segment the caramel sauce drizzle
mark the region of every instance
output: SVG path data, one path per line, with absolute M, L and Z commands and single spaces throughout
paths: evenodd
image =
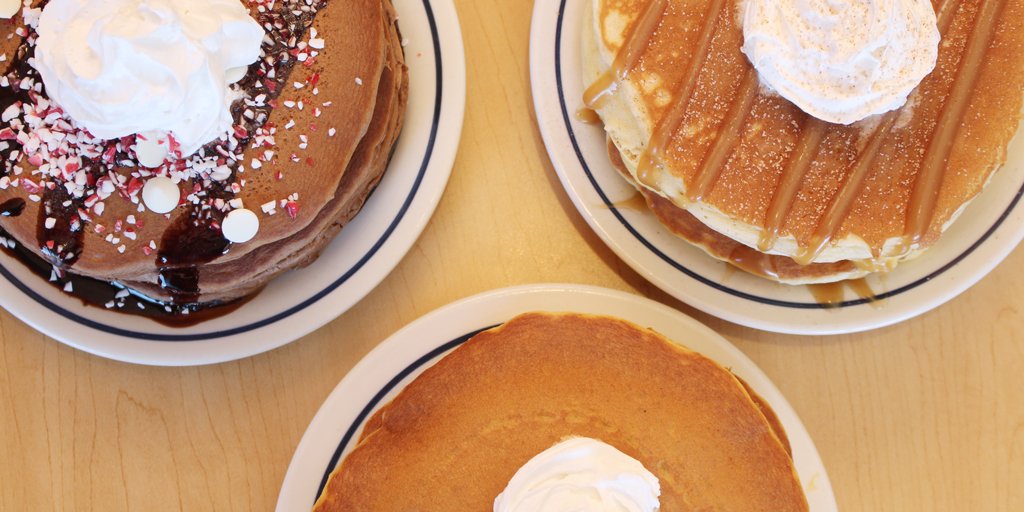
M 897 112 L 889 112 L 883 116 L 881 123 L 872 134 L 865 149 L 852 172 L 848 174 L 840 189 L 834 196 L 807 246 L 803 246 L 794 258 L 799 264 L 804 265 L 810 264 L 821 254 L 828 243 L 830 243 L 849 214 L 856 199 L 860 194 L 868 176 L 880 151 L 882 144 L 894 125 L 897 117 Z
M 600 123 L 601 119 L 597 113 L 593 109 L 584 107 L 579 109 L 578 109 L 575 115 L 576 119 L 586 124 L 596 124 Z
M 879 302 L 877 296 L 865 279 L 858 279 L 831 283 L 814 284 L 808 285 L 808 289 L 815 298 L 818 303 L 827 308 L 838 308 L 845 302 L 845 289 L 849 289 L 855 293 L 859 298 L 866 300 L 873 304 Z
M 771 250 L 777 242 L 782 227 L 788 217 L 793 205 L 795 196 L 810 166 L 819 152 L 821 143 L 827 131 L 828 123 L 809 116 L 800 136 L 798 143 L 783 172 L 780 182 L 776 189 L 766 216 L 765 228 L 760 237 L 758 247 L 763 253 Z
M 782 278 L 776 263 L 776 258 L 742 244 L 736 244 L 736 247 L 731 250 L 727 257 L 730 267 L 739 268 L 751 274 L 779 281 Z
M 735 150 L 741 138 L 743 123 L 750 114 L 755 100 L 759 91 L 759 76 L 752 68 L 747 68 L 738 95 L 721 127 L 713 145 L 694 178 L 694 186 L 687 190 L 688 199 L 695 202 L 702 200 L 711 190 L 721 174 L 729 158 Z
M 628 72 L 636 66 L 653 35 L 659 26 L 668 4 L 668 0 L 652 0 L 644 11 L 639 20 L 631 30 L 609 69 L 602 74 L 584 93 L 584 103 L 588 108 L 597 109 L 609 97 L 617 91 L 620 81 L 624 80 Z
M 718 24 L 718 19 L 725 6 L 725 0 L 712 0 L 705 16 L 705 22 L 693 54 L 693 59 L 685 77 L 678 86 L 673 95 L 676 99 L 658 123 L 639 161 L 637 176 L 642 183 L 653 185 L 652 170 L 660 166 L 665 150 L 684 119 L 695 92 L 702 67 L 694 64 L 705 62 L 710 52 L 710 46 Z
M 610 207 L 620 210 L 629 210 L 641 212 L 648 211 L 649 207 L 646 199 L 640 192 L 636 192 L 627 199 L 613 203 Z
M 983 61 L 983 54 L 990 45 L 996 22 L 1004 8 L 1007 0 L 984 0 L 977 14 L 969 41 L 954 79 L 952 88 L 941 113 L 934 133 L 925 154 L 925 159 L 916 179 L 908 207 L 904 235 L 904 245 L 908 248 L 922 239 L 932 223 L 937 207 L 939 193 L 947 170 L 948 159 L 953 147 L 953 140 L 957 133 L 966 110 Z

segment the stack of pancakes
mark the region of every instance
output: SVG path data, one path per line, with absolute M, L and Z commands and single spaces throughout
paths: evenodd
M 167 216 L 140 211 L 138 202 L 115 194 L 107 200 L 105 210 L 85 224 L 77 258 L 63 265 L 64 272 L 123 284 L 152 298 L 165 302 L 221 303 L 252 294 L 281 272 L 311 263 L 339 231 L 358 211 L 383 174 L 403 122 L 409 80 L 391 0 L 320 0 L 316 2 L 285 0 L 270 4 L 285 20 L 294 13 L 315 11 L 315 18 L 305 18 L 290 44 L 312 38 L 317 32 L 325 43 L 315 57 L 289 66 L 289 76 L 277 76 L 278 87 L 253 86 L 267 81 L 256 62 L 242 84 L 249 98 L 269 93 L 271 110 L 263 128 L 276 130 L 273 146 L 249 144 L 240 163 L 248 168 L 233 177 L 233 182 L 245 184 L 237 194 L 227 194 L 224 200 L 238 199 L 261 217 L 258 235 L 248 243 L 228 245 L 208 260 L 189 261 L 188 252 L 200 250 L 194 237 L 175 237 L 173 232 L 188 224 L 193 209 L 183 205 Z M 47 215 L 36 197 L 19 216 L 0 217 L 0 227 L 25 248 L 40 249 L 46 242 L 39 226 Z M 161 283 L 161 272 L 187 272 L 198 279 L 198 289 L 183 292 Z M 13 198 L 30 199 L 30 190 L 11 187 L 0 191 L 0 203 Z M 14 56 L 23 41 L 17 35 L 0 43 L 8 56 Z M 246 105 L 239 101 L 233 110 L 237 126 L 246 122 Z M 268 19 L 261 2 L 248 3 L 256 20 Z M 198 182 L 182 184 L 186 194 L 207 184 Z M 198 236 L 220 239 L 218 225 L 213 224 L 210 233 Z M 161 261 L 162 254 L 186 255 L 178 261 Z M 115 225 L 133 230 L 133 237 L 114 232 Z M 127 165 L 117 171 L 127 176 L 136 169 Z M 271 37 L 266 38 L 263 49 L 270 53 Z M 136 225 L 121 222 L 133 215 Z M 17 24 L 9 23 L 9 31 L 13 33 Z M 6 74 L 18 74 L 13 65 Z M 249 162 L 260 159 L 259 169 Z
M 716 257 L 759 275 L 791 284 L 838 281 L 888 269 L 932 246 L 1005 161 L 1006 148 L 1020 125 L 1024 84 L 1024 0 L 935 0 L 941 39 L 937 68 L 919 85 L 903 108 L 846 126 L 819 121 L 760 84 L 757 73 L 742 53 L 741 2 L 733 0 L 588 0 L 592 3 L 583 24 L 583 63 L 587 105 L 597 111 L 607 131 L 613 162 L 646 198 L 653 212 L 669 229 Z
M 428 369 L 368 421 L 358 445 L 336 469 L 314 510 L 320 511 L 492 511 L 494 501 L 525 462 L 568 437 L 587 437 L 604 441 L 639 461 L 661 481 L 661 511 L 708 510 L 776 511 L 807 510 L 807 504 L 790 455 L 785 434 L 771 409 L 729 371 L 649 330 L 613 318 L 570 314 L 531 313 L 515 318 L 499 328 L 481 333 Z

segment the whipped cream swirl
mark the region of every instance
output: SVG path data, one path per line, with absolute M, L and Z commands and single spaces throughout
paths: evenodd
M 762 81 L 810 115 L 832 123 L 850 124 L 870 116 L 899 108 L 905 104 L 909 95 L 935 67 L 940 39 L 935 12 L 929 0 L 746 0 L 743 16 L 744 43 L 743 50 L 759 73 Z
M 48 94 L 72 118 L 97 138 L 112 139 L 147 132 L 170 132 L 180 145 L 182 156 L 188 156 L 205 144 L 227 133 L 232 126 L 231 103 L 237 97 L 229 89 L 228 71 L 237 79 L 237 70 L 250 65 L 259 58 L 264 31 L 238 0 L 49 0 L 39 20 L 35 60 Z
M 605 443 L 590 438 L 571 438 L 552 447 L 527 462 L 513 477 L 504 492 L 496 498 L 493 512 L 564 512 L 587 511 L 618 512 L 656 512 L 659 508 L 660 485 L 658 479 L 638 461 Z

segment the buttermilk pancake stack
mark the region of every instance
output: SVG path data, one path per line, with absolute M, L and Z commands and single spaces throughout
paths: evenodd
M 391 0 L 226 0 L 204 1 L 53 0 L 35 3 L 2 25 L 8 36 L 2 40 L 4 74 L 0 81 L 0 206 L 0 233 L 6 244 L 54 265 L 54 280 L 74 294 L 73 278 L 86 277 L 123 287 L 171 309 L 191 310 L 252 295 L 280 272 L 310 263 L 357 212 L 382 175 L 403 121 L 408 77 Z M 107 307 L 124 306 L 112 296 Z
M 839 3 L 754 0 L 589 0 L 582 41 L 586 105 L 597 112 L 606 129 L 612 161 L 645 197 L 653 212 L 670 230 L 700 247 L 714 257 L 776 281 L 792 284 L 839 281 L 890 269 L 932 246 L 1005 161 L 1007 145 L 1020 125 L 1024 84 L 1024 0 L 916 0 L 843 2 Z
M 573 314 L 532 313 L 519 316 L 500 327 L 479 334 L 431 367 L 368 420 L 357 447 L 337 466 L 314 510 L 319 511 L 491 511 L 575 510 L 672 511 L 688 510 L 807 511 L 806 499 L 794 469 L 786 436 L 770 408 L 729 371 L 649 330 L 614 318 Z

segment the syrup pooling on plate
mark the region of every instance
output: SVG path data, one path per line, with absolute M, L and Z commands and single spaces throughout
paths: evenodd
M 889 172 L 891 153 L 901 151 L 901 164 L 913 168 L 905 189 L 914 196 L 905 208 L 894 209 L 893 220 L 904 225 L 902 244 L 891 244 L 896 239 L 864 237 L 874 261 L 905 257 L 915 251 L 913 245 L 941 227 L 937 219 L 939 189 L 950 171 L 948 158 L 971 99 L 974 83 L 984 64 L 984 51 L 993 41 L 995 26 L 1007 5 L 1006 0 L 985 0 L 977 3 L 949 0 L 935 2 L 937 27 L 944 39 L 965 36 L 960 33 L 966 24 L 971 41 L 963 51 L 953 40 L 944 45 L 939 59 L 944 71 L 955 70 L 951 88 L 945 89 L 943 78 L 925 78 L 931 102 L 940 97 L 942 111 L 934 130 L 919 125 L 905 126 L 916 106 L 915 98 L 902 110 L 861 122 L 853 130 L 800 115 L 793 118 L 797 126 L 792 143 L 785 142 L 776 183 L 763 210 L 756 247 L 768 253 L 782 236 L 795 236 L 798 250 L 789 255 L 803 264 L 810 264 L 846 235 L 847 223 L 862 198 L 877 196 L 880 173 Z M 690 38 L 682 54 L 691 62 L 674 82 L 658 86 L 672 91 L 671 102 L 664 108 L 656 107 L 651 120 L 654 128 L 636 163 L 635 176 L 639 182 L 657 190 L 667 152 L 672 148 L 697 161 L 691 174 L 684 178 L 685 193 L 669 198 L 683 207 L 707 200 L 722 180 L 721 172 L 731 165 L 733 151 L 751 134 L 742 134 L 745 119 L 772 95 L 751 82 L 748 73 L 757 74 L 746 60 L 744 74 L 724 76 L 714 67 L 703 66 L 718 38 L 743 39 L 735 21 L 738 7 L 732 2 L 709 0 L 705 8 L 699 35 Z M 585 104 L 599 109 L 604 98 L 623 93 L 617 81 L 631 80 L 643 88 L 645 55 L 654 40 L 666 40 L 662 31 L 679 30 L 680 22 L 691 26 L 699 20 L 693 11 L 684 22 L 672 18 L 680 4 L 640 1 L 638 18 L 625 32 L 626 36 L 610 69 L 587 91 Z M 711 119 L 707 132 L 714 135 L 690 148 L 678 133 L 696 92 L 709 83 L 724 81 L 737 84 L 730 95 L 722 97 L 725 115 Z M 823 180 L 821 166 L 830 166 L 826 172 L 842 175 L 837 190 L 822 196 L 814 220 L 804 205 L 795 221 L 793 208 L 809 179 Z M 824 155 L 821 146 L 835 140 L 857 150 L 845 165 L 834 155 Z M 901 147 L 920 135 L 929 151 L 923 160 Z M 802 232 L 794 235 L 790 222 L 800 222 Z M 956 17 L 959 28 L 951 37 L 950 29 Z M 661 24 L 650 21 L 651 16 L 663 16 Z
M 600 117 L 593 109 L 584 107 L 577 110 L 576 115 L 575 114 L 576 119 L 586 124 L 596 124 L 600 123 Z
M 818 303 L 827 308 L 840 308 L 846 300 L 845 290 L 848 289 L 854 292 L 857 297 L 866 301 L 874 305 L 878 305 L 878 298 L 865 279 L 858 279 L 856 280 L 842 281 L 831 283 L 824 283 L 808 285 L 808 289 L 815 298 Z

